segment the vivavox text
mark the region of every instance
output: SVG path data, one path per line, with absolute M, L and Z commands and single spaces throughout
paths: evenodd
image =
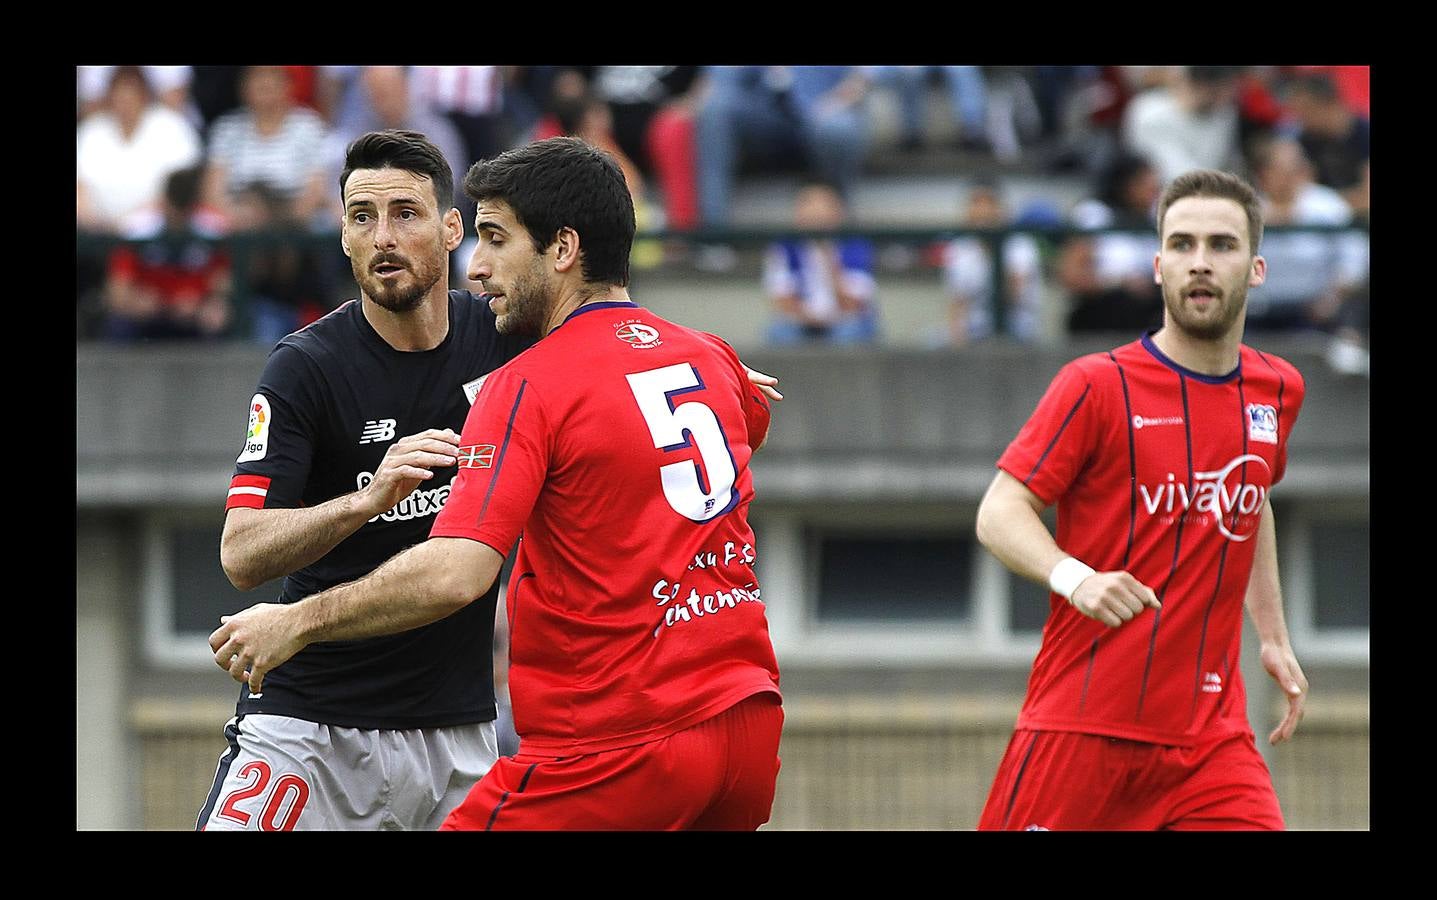
M 1266 460 L 1254 454 L 1245 454 L 1235 458 L 1220 469 L 1212 471 L 1194 472 L 1191 488 L 1173 473 L 1168 473 L 1166 481 L 1153 486 L 1139 484 L 1138 489 L 1142 505 L 1150 515 L 1170 516 L 1191 511 L 1210 514 L 1221 532 L 1230 540 L 1245 541 L 1255 533 L 1259 514 L 1266 499 L 1270 473 Z

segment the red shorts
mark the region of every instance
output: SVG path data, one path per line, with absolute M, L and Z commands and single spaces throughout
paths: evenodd
M 1011 739 L 979 822 L 978 830 L 1283 830 L 1284 822 L 1268 769 L 1249 732 L 1190 747 L 1169 746 L 1079 733 L 1017 730 Z
M 777 753 L 784 715 L 778 694 L 766 692 L 752 696 L 710 719 L 658 740 L 615 750 L 563 758 L 520 754 L 500 759 L 441 825 L 441 830 L 755 830 L 770 818 L 780 761 Z

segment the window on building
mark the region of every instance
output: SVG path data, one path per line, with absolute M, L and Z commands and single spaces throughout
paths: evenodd
M 279 578 L 248 591 L 239 591 L 228 581 L 219 561 L 219 548 L 224 516 L 198 513 L 157 515 L 147 524 L 145 537 L 144 608 L 144 630 L 147 648 L 153 662 L 165 665 L 184 665 L 194 663 L 214 664 L 206 638 L 220 623 L 220 616 L 238 612 L 256 603 L 276 601 L 281 583 Z
M 920 622 L 937 620 L 956 621 L 968 618 L 972 603 L 973 539 L 956 533 L 930 534 L 840 534 L 819 532 L 816 536 L 819 575 L 816 616 L 820 621 L 901 620 Z

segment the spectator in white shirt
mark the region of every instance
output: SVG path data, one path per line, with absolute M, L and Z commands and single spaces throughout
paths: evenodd
M 202 145 L 196 129 L 179 113 L 158 102 L 139 66 L 119 66 L 114 70 L 103 107 L 81 121 L 77 129 L 77 226 L 86 230 L 113 233 L 128 216 L 160 202 L 166 178 L 173 172 L 196 164 L 202 156 Z

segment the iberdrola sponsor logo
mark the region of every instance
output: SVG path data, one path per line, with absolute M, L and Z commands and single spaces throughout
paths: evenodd
M 428 491 L 416 490 L 400 501 L 389 510 L 368 520 L 371 523 L 381 519 L 387 522 L 404 521 L 431 515 L 436 515 L 443 507 L 450 493 L 450 485 L 446 484 Z M 360 490 L 364 489 L 375 479 L 372 472 L 360 472 L 357 476 L 357 485 Z
M 1155 485 L 1139 484 L 1138 489 L 1142 505 L 1149 515 L 1160 515 L 1168 519 L 1192 513 L 1210 515 L 1221 533 L 1230 540 L 1241 542 L 1250 539 L 1256 532 L 1271 476 L 1267 461 L 1254 453 L 1237 456 L 1220 469 L 1193 473 L 1192 487 L 1169 471 L 1165 481 Z

